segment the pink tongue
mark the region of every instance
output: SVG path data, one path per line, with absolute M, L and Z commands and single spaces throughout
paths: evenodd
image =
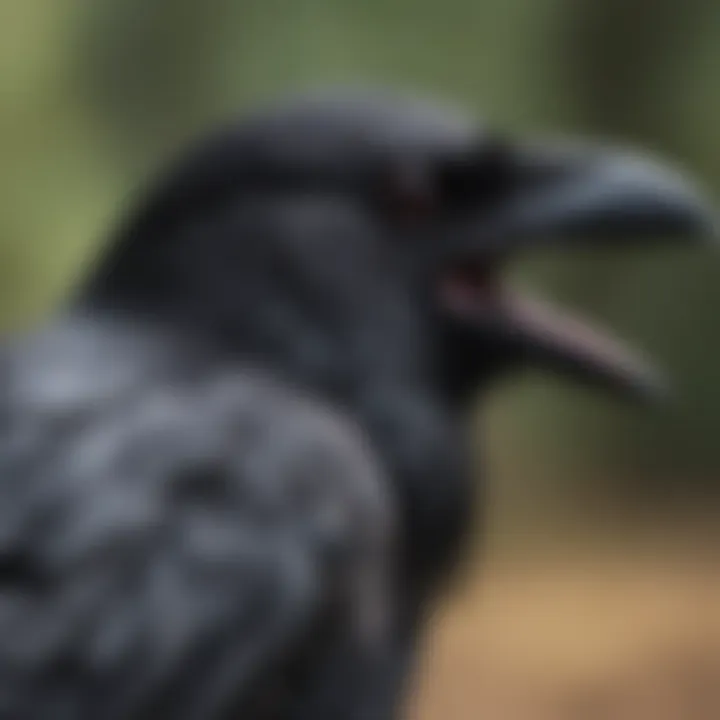
M 659 388 L 663 385 L 661 378 L 649 362 L 629 349 L 609 333 L 592 327 L 567 312 L 554 307 L 549 303 L 516 292 L 508 291 L 503 293 L 501 316 L 508 329 L 524 339 L 523 343 L 537 356 L 538 360 L 554 365 L 559 369 L 614 385 L 638 387 Z

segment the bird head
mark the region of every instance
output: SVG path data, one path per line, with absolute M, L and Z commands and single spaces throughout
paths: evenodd
M 305 263 L 323 265 L 326 279 L 334 274 L 333 261 L 345 268 L 335 275 L 335 286 L 352 284 L 347 273 L 362 274 L 368 255 L 357 254 L 352 230 L 338 222 L 341 207 L 364 219 L 364 238 L 370 237 L 422 313 L 430 336 L 437 381 L 452 400 L 460 400 L 506 371 L 535 366 L 632 397 L 654 397 L 663 388 L 653 367 L 608 335 L 569 314 L 509 289 L 501 278 L 507 263 L 528 248 L 554 245 L 568 249 L 586 243 L 630 245 L 674 238 L 706 238 L 718 231 L 714 212 L 700 191 L 679 171 L 641 153 L 591 143 L 560 140 L 525 140 L 505 137 L 449 108 L 381 92 L 320 93 L 294 99 L 247 118 L 190 154 L 131 221 L 99 276 L 102 293 L 121 291 L 129 276 L 133 294 L 150 285 L 152 295 L 176 286 L 181 294 L 191 294 L 181 281 L 169 279 L 167 261 L 160 278 L 153 276 L 153 258 L 162 258 L 169 225 L 198 227 L 189 263 L 195 273 L 214 253 L 210 218 L 218 207 L 245 207 L 251 197 L 256 216 L 264 206 L 277 223 L 284 217 L 284 234 L 308 238 L 325 212 L 332 244 L 305 245 Z M 233 229 L 216 232 L 226 243 L 254 244 L 256 256 L 279 235 L 257 233 L 238 219 Z M 241 296 L 252 264 L 248 254 L 223 254 L 221 262 L 235 284 L 223 294 Z M 263 303 L 256 297 L 253 309 L 237 301 L 236 313 L 262 313 Z M 317 212 L 287 213 L 288 203 L 307 207 L 311 200 Z M 373 288 L 366 275 L 365 294 L 381 296 Z M 284 270 L 288 284 L 294 271 L 289 262 Z

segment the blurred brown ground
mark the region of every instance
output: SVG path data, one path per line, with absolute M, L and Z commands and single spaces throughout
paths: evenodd
M 621 542 L 611 549 L 564 548 L 561 552 L 540 551 L 516 560 L 492 560 L 439 618 L 428 642 L 418 691 L 413 702 L 413 720 L 705 720 L 720 719 L 720 555 L 706 539 L 692 544 L 686 532 L 682 543 L 651 543 L 643 548 L 631 543 L 623 551 Z

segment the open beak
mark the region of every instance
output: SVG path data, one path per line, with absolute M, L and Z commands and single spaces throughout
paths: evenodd
M 653 366 L 603 331 L 597 330 L 562 310 L 507 290 L 498 280 L 504 259 L 519 248 L 551 243 L 573 246 L 585 241 L 657 241 L 679 237 L 710 238 L 718 233 L 717 219 L 710 204 L 693 184 L 677 172 L 654 161 L 626 153 L 576 145 L 544 146 L 512 151 L 506 191 L 491 204 L 457 222 L 444 249 L 450 254 L 439 287 L 447 351 L 452 360 L 445 372 L 452 377 L 450 389 L 462 395 L 490 375 L 520 366 L 534 365 L 635 398 L 655 399 L 666 395 L 666 385 Z

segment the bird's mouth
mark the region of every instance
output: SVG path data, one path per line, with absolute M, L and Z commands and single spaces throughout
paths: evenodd
M 641 397 L 659 398 L 665 394 L 667 382 L 653 363 L 615 337 L 611 331 L 603 329 L 571 312 L 503 283 L 501 268 L 494 264 L 478 265 L 450 271 L 441 281 L 439 291 L 442 309 L 453 316 L 452 329 L 464 335 L 463 352 L 467 352 L 476 341 L 493 350 L 479 361 L 482 369 L 492 374 L 501 369 L 506 371 L 521 365 L 545 368 L 588 384 Z
M 498 371 L 521 366 L 536 366 L 635 398 L 657 398 L 665 395 L 666 383 L 653 364 L 608 333 L 569 312 L 511 288 L 503 280 L 503 268 L 516 249 L 547 242 L 569 247 L 588 240 L 606 245 L 614 239 L 633 241 L 712 235 L 716 232 L 715 214 L 690 183 L 662 165 L 618 152 L 578 149 L 526 154 L 520 164 L 534 180 L 523 184 L 522 177 L 505 200 L 454 231 L 451 256 L 441 273 L 438 290 L 448 356 L 454 359 L 446 372 L 460 395 Z

